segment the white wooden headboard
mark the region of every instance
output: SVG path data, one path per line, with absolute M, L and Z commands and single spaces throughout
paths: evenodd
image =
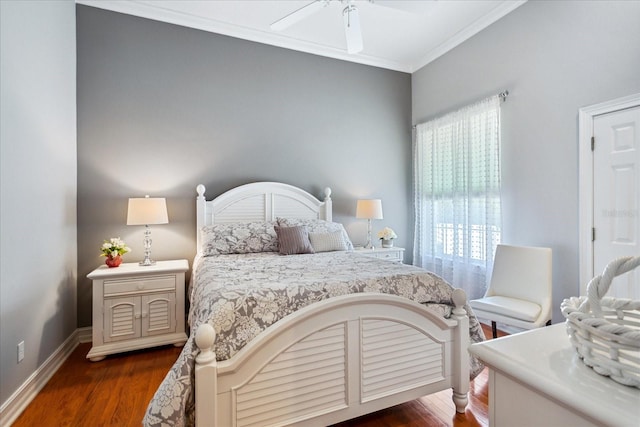
M 196 189 L 198 195 L 196 204 L 197 214 L 197 247 L 199 252 L 201 245 L 200 231 L 203 226 L 221 223 L 263 221 L 274 221 L 276 217 L 291 218 L 314 218 L 332 221 L 332 210 L 331 189 L 327 187 L 324 191 L 326 197 L 321 201 L 306 191 L 294 186 L 282 183 L 272 182 L 258 182 L 244 185 L 231 189 L 212 200 L 207 201 L 204 195 L 206 186 L 199 184 Z

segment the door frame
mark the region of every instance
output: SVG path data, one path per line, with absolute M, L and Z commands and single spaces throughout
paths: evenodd
M 578 113 L 579 139 L 579 210 L 578 214 L 579 230 L 579 267 L 580 295 L 586 295 L 586 289 L 588 282 L 594 275 L 594 270 L 592 231 L 594 218 L 593 207 L 594 200 L 593 189 L 593 154 L 591 150 L 591 138 L 593 134 L 593 121 L 597 116 L 633 107 L 640 106 L 640 93 L 581 108 Z

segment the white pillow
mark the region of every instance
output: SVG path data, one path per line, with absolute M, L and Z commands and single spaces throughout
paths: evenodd
M 347 233 L 342 224 L 319 219 L 286 218 L 282 218 L 278 217 L 277 219 L 278 225 L 287 227 L 296 226 L 306 226 L 310 234 L 311 233 L 326 233 L 340 231 L 347 246 L 347 250 L 353 250 L 353 245 Z
M 336 232 L 324 233 L 309 233 L 309 239 L 313 248 L 315 252 L 342 251 L 346 251 L 348 248 L 341 231 L 334 231 Z

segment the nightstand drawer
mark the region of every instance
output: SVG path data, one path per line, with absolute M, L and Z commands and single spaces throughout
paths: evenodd
M 371 256 L 382 259 L 395 260 L 399 260 L 401 259 L 400 254 L 401 256 L 401 251 L 396 251 L 392 252 L 385 252 L 375 253 L 371 255 Z
M 140 292 L 159 291 L 174 291 L 176 286 L 175 279 L 175 275 L 165 276 L 146 277 L 137 279 L 121 280 L 106 280 L 104 283 L 104 295 L 107 296 Z
M 404 258 L 404 248 L 398 247 L 394 247 L 390 248 L 378 248 L 372 249 L 360 248 L 356 248 L 355 253 L 365 256 L 375 258 L 402 263 Z

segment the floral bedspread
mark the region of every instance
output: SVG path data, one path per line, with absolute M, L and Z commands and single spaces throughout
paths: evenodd
M 165 378 L 149 405 L 143 422 L 144 426 L 194 426 L 194 375 L 195 357 L 198 351 L 194 341 L 195 331 L 200 324 L 207 321 L 214 326 L 216 333 L 215 352 L 218 360 L 229 359 L 263 330 L 289 314 L 314 302 L 341 295 L 362 292 L 372 292 L 396 294 L 426 305 L 444 317 L 450 317 L 452 309 L 451 296 L 453 288 L 441 278 L 420 268 L 363 256 L 353 252 L 329 252 L 324 253 L 289 256 L 281 256 L 276 253 L 239 254 L 204 257 L 195 260 L 191 283 L 189 322 L 191 329 L 190 337 L 178 359 Z M 483 342 L 484 336 L 479 323 L 469 307 L 465 307 L 470 319 L 470 342 Z M 477 359 L 471 357 L 471 377 L 475 377 L 484 368 Z

